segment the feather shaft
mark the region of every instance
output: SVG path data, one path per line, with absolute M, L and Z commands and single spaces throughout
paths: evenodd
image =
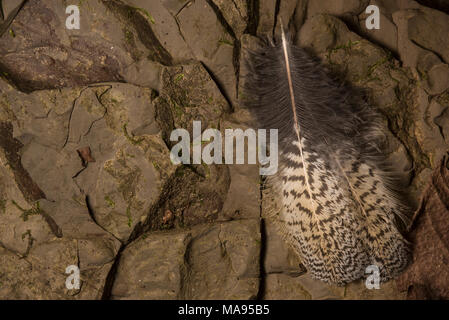
M 296 110 L 295 96 L 294 94 L 292 78 L 290 69 L 290 65 L 288 51 L 286 36 L 282 24 L 281 26 L 282 45 L 285 61 L 285 65 L 288 82 L 290 95 L 291 104 L 294 122 L 294 127 L 298 142 L 298 145 L 303 166 L 305 181 L 310 199 L 310 200 L 315 208 L 316 206 L 313 199 L 310 185 L 307 173 L 307 164 L 304 158 L 303 149 L 301 139 L 301 135 L 300 126 L 297 115 Z

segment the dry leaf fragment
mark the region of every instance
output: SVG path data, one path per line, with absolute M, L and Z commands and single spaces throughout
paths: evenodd
M 84 147 L 77 150 L 78 154 L 80 157 L 82 161 L 83 166 L 86 167 L 89 162 L 95 162 L 95 160 L 92 156 L 90 147 Z

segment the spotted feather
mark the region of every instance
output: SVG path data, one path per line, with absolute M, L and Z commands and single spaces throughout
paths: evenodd
M 409 260 L 409 247 L 398 226 L 399 219 L 407 216 L 407 206 L 393 187 L 392 173 L 387 169 L 387 163 L 380 147 L 383 136 L 378 114 L 364 102 L 354 90 L 338 83 L 328 75 L 317 59 L 312 57 L 302 49 L 290 44 L 283 31 L 280 44 L 268 44 L 256 51 L 249 52 L 247 77 L 245 83 L 247 105 L 254 114 L 260 128 L 278 129 L 280 157 L 280 167 L 276 176 L 268 178 L 275 196 L 279 199 L 280 207 L 278 222 L 286 240 L 300 257 L 311 275 L 320 280 L 341 285 L 363 277 L 367 266 L 375 264 L 380 268 L 381 281 L 386 281 L 394 277 L 404 269 Z

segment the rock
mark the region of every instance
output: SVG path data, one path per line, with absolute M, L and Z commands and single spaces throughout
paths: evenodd
M 186 42 L 193 52 L 194 56 L 197 60 L 202 62 L 215 80 L 227 100 L 235 104 L 237 96 L 236 68 L 233 62 L 234 53 L 236 49 L 235 39 L 228 32 L 219 21 L 215 12 L 206 0 L 198 0 L 185 7 L 177 14 L 180 30 Z
M 9 32 L 11 36 L 15 35 L 13 30 L 12 29 L 8 29 L 20 10 L 21 10 L 26 1 L 27 0 L 11 0 L 13 1 L 8 1 L 8 3 L 2 4 L 2 10 L 0 10 L 0 35 L 2 35 L 7 32 Z
M 281 33 L 281 23 L 284 23 L 283 28 L 288 30 L 288 22 L 292 20 L 293 16 L 296 15 L 295 23 L 300 23 L 301 21 L 300 14 L 301 16 L 301 10 L 305 10 L 305 6 L 304 1 L 292 0 L 285 0 L 280 2 L 279 6 L 279 10 L 276 17 L 276 24 L 274 32 L 277 37 L 279 37 Z M 294 26 L 298 28 L 298 25 Z
M 276 0 L 260 0 L 259 3 L 259 9 L 258 14 L 259 20 L 257 30 L 257 34 L 259 37 L 266 38 L 273 35 L 275 19 L 276 7 Z
M 259 171 L 259 164 L 246 164 L 247 160 L 245 160 L 245 164 L 241 165 L 228 165 L 230 176 L 230 184 L 221 214 L 224 219 L 239 219 L 256 218 L 260 217 L 260 187 L 262 178 Z M 244 131 L 254 128 L 249 125 L 250 120 L 244 110 L 240 110 L 225 118 L 221 127 L 222 136 L 225 137 L 226 129 L 240 129 Z M 249 147 L 245 139 L 245 149 L 244 158 L 248 159 L 248 153 Z M 236 155 L 236 143 L 234 138 L 233 150 L 233 154 Z
M 176 17 L 181 10 L 186 6 L 190 5 L 190 0 L 163 0 L 161 1 L 164 7 L 169 11 L 172 16 Z
M 309 1 L 307 14 L 309 18 L 313 17 L 314 15 L 321 14 L 328 14 L 341 17 L 347 15 L 357 15 L 364 11 L 368 4 L 367 0 L 360 1 L 356 0 L 345 1 L 347 0 L 325 0 L 323 1 Z
M 4 157 L 3 163 L 11 170 L 18 187 L 27 201 L 35 201 L 45 197 L 44 193 L 32 179 L 28 171 L 23 166 L 21 161 L 22 159 L 20 152 L 23 145 L 21 142 L 13 137 L 13 127 L 8 121 L 2 121 L 0 124 L 1 137 L 0 142 L 0 147 L 3 153 Z
M 99 226 L 91 217 L 86 203 L 80 203 L 73 201 L 64 201 L 57 203 L 42 200 L 41 207 L 55 222 L 61 228 L 61 232 L 65 239 L 73 239 L 76 244 L 78 261 L 76 265 L 80 267 L 81 283 L 81 290 L 78 294 L 80 299 L 99 299 L 102 295 L 106 278 L 118 252 L 121 244 L 119 240 Z M 70 211 L 70 215 L 66 214 Z
M 358 281 L 348 284 L 345 289 L 342 297 L 346 300 L 361 300 L 359 299 L 368 300 L 404 300 L 406 296 L 406 293 L 400 291 L 397 286 L 396 281 L 392 280 L 384 284 L 380 284 L 380 289 L 367 289 L 365 285 L 365 281 Z
M 162 192 L 161 200 L 147 218 L 145 230 L 149 230 L 168 229 L 173 227 L 182 228 L 208 222 L 213 222 L 221 218 L 224 203 L 229 189 L 230 181 L 229 167 L 220 165 L 205 165 L 187 166 L 179 166 L 174 174 L 174 178 L 169 181 Z
M 196 63 L 176 67 L 164 68 L 161 78 L 162 84 L 161 95 L 155 101 L 156 108 L 159 112 L 156 119 L 163 132 L 164 138 L 167 144 L 174 144 L 169 141 L 169 136 L 172 130 L 176 128 L 183 128 L 188 130 L 192 135 L 193 121 L 201 121 L 201 129 L 204 130 L 208 128 L 219 128 L 220 124 L 220 119 L 224 113 L 230 110 L 230 106 L 205 68 L 201 63 Z
M 260 184 L 259 167 L 256 165 L 249 165 L 235 166 L 231 165 L 229 166 L 231 181 L 229 189 L 223 207 L 222 214 L 227 218 L 254 218 L 260 216 L 260 208 L 259 203 L 260 199 L 259 188 Z
M 336 299 L 351 300 L 357 299 L 372 300 L 383 300 L 388 299 L 401 300 L 405 299 L 405 293 L 400 291 L 399 290 L 394 280 L 380 285 L 380 289 L 368 289 L 365 284 L 365 280 L 363 279 L 350 283 L 343 287 L 332 286 L 311 278 L 307 273 L 294 280 L 311 295 L 312 300 L 332 300 Z
M 219 11 L 232 29 L 234 33 L 236 38 L 239 39 L 243 34 L 247 26 L 248 17 L 246 4 L 244 0 L 229 1 L 223 0 L 212 0 L 212 3 L 214 3 Z
M 112 299 L 248 299 L 256 297 L 258 289 L 260 240 L 259 221 L 254 220 L 235 221 L 217 224 L 213 226 L 204 225 L 182 231 L 145 234 L 127 247 L 122 253 L 112 291 Z
M 66 267 L 70 265 L 77 265 L 76 242 L 58 239 L 54 241 L 35 246 L 32 253 L 25 259 L 15 253 L 0 246 L 0 278 L 2 285 L 0 288 L 0 296 L 4 299 L 71 299 L 73 298 L 65 286 L 66 277 L 65 272 Z M 99 298 L 98 292 L 92 292 L 90 299 Z
M 449 88 L 449 65 L 442 63 L 440 59 L 433 52 L 427 51 L 422 50 L 418 57 L 417 65 L 417 69 L 426 86 L 426 91 L 431 95 L 437 95 L 441 94 Z
M 449 4 L 444 0 L 418 0 L 417 2 L 425 6 L 439 10 L 446 13 L 449 13 Z
M 160 129 L 155 120 L 155 107 L 152 102 L 152 91 L 128 85 L 115 84 L 101 92 L 97 107 L 103 108 L 103 115 L 92 123 L 87 135 L 86 132 L 77 144 L 70 144 L 66 147 L 71 150 L 86 145 L 90 146 L 96 161 L 77 173 L 75 180 L 80 189 L 87 195 L 95 217 L 98 223 L 121 240 L 127 240 L 136 225 L 145 220 L 150 209 L 157 201 L 164 185 L 168 178 L 173 174 L 175 169 L 170 160 L 169 152 L 160 135 Z M 95 108 L 89 109 L 89 104 L 84 104 L 84 113 L 94 112 Z M 75 128 L 77 121 L 83 122 L 81 118 L 72 118 Z
M 332 287 L 326 284 L 321 281 L 313 279 L 308 273 L 300 276 L 294 281 L 297 283 L 304 289 L 308 292 L 312 300 L 335 300 L 341 297 L 336 293 L 334 291 L 336 287 L 332 288 Z
M 441 133 L 444 139 L 446 144 L 448 144 L 449 142 L 449 108 L 447 108 L 447 100 L 446 102 L 445 109 L 443 110 L 439 116 L 434 119 L 434 123 L 439 127 L 442 132 Z
M 413 41 L 421 47 L 436 53 L 442 58 L 445 63 L 449 63 L 449 39 L 443 35 L 449 33 L 449 15 L 436 10 L 431 9 L 421 6 L 417 14 L 410 18 L 409 23 L 408 36 L 411 41 Z M 438 29 L 438 33 L 433 32 Z
M 376 0 L 372 0 L 368 3 L 371 5 L 375 5 L 379 8 L 380 18 L 379 25 L 380 23 L 380 29 L 370 29 L 370 30 L 366 28 L 366 20 L 369 15 L 364 11 L 358 16 L 360 29 L 364 37 L 387 48 L 393 52 L 398 53 L 398 33 L 396 25 L 393 22 L 391 15 L 391 9 L 390 7 L 393 1 L 388 1 L 388 2 Z
M 409 39 L 408 22 L 410 18 L 416 14 L 416 10 L 412 9 L 395 11 L 392 15 L 393 20 L 397 27 L 398 33 L 398 51 L 399 55 L 404 66 L 407 67 L 415 68 L 418 60 L 419 53 L 424 50 L 418 46 Z
M 249 126 L 253 125 L 251 115 L 248 111 L 243 113 L 239 111 L 246 109 L 246 101 L 247 97 L 245 95 L 245 82 L 249 71 L 247 67 L 247 60 L 249 57 L 248 52 L 252 50 L 253 51 L 258 50 L 263 43 L 259 38 L 248 34 L 244 34 L 241 39 L 241 54 L 239 62 L 240 67 L 239 78 L 239 89 L 238 87 L 239 102 L 234 108 L 235 113 L 238 115 L 238 121 L 245 123 Z
M 297 277 L 293 277 L 283 274 L 271 274 L 266 277 L 265 282 L 265 292 L 263 298 L 266 300 L 310 300 L 311 296 L 300 284 Z
M 11 299 L 99 299 L 102 294 L 107 275 L 120 245 L 119 241 L 96 225 L 89 215 L 86 204 L 73 201 L 68 201 L 61 203 L 55 203 L 42 199 L 30 206 L 23 197 L 15 181 L 12 172 L 1 166 L 0 177 L 1 184 L 0 189 L 2 208 L 0 219 L 1 236 L 0 241 L 0 280 L 2 284 L 0 288 L 0 297 Z M 71 265 L 80 266 L 81 286 L 79 290 L 67 290 L 66 285 L 66 268 Z
M 15 253 L 19 256 L 26 256 L 35 243 L 42 243 L 47 242 L 60 235 L 59 230 L 55 229 L 56 233 L 54 235 L 52 228 L 46 221 L 38 204 L 31 201 L 32 205 L 29 204 L 23 193 L 20 189 L 15 177 L 14 172 L 11 167 L 0 166 L 0 193 L 1 203 L 0 228 L 1 232 L 0 237 L 0 245 Z M 0 154 L 1 162 L 6 163 L 5 153 L 1 149 Z
M 335 47 L 344 45 L 360 39 L 356 34 L 349 32 L 349 31 L 344 23 L 337 19 L 327 15 L 315 15 L 315 16 L 307 20 L 300 30 L 297 45 L 307 48 L 314 51 L 314 53 L 322 53 Z M 319 33 L 320 38 L 315 37 Z
M 5 32 L 0 38 L 0 45 L 2 72 L 23 91 L 29 91 L 74 86 L 105 81 L 115 81 L 124 79 L 119 73 L 123 67 L 131 63 L 132 59 L 121 45 L 123 33 L 118 23 L 109 23 L 107 16 L 98 17 L 92 16 L 94 12 L 105 9 L 98 1 L 84 4 L 91 9 L 80 8 L 85 11 L 81 30 L 69 30 L 64 27 L 66 18 L 65 9 L 62 2 L 54 3 L 45 3 L 38 1 L 28 1 L 19 13 L 11 27 L 15 36 Z M 97 26 L 101 26 L 106 29 L 98 30 Z M 111 35 L 114 39 L 108 39 Z
M 26 145 L 23 150 L 22 161 L 24 167 L 29 173 L 33 180 L 38 181 L 40 186 L 44 191 L 47 199 L 54 201 L 65 199 L 70 199 L 81 195 L 80 191 L 76 184 L 72 178 L 78 171 L 82 170 L 81 160 L 74 149 L 72 152 L 59 152 L 53 148 L 41 144 L 36 141 Z M 66 187 L 61 191 L 61 185 Z
M 120 10 L 125 19 L 124 26 L 132 24 L 136 31 L 136 36 L 148 49 L 160 47 L 157 51 L 161 53 L 165 50 L 168 55 L 162 60 L 156 57 L 150 60 L 159 62 L 165 65 L 179 64 L 184 63 L 194 58 L 191 48 L 187 44 L 179 27 L 177 19 L 177 15 L 182 8 L 186 5 L 187 1 L 183 0 L 176 1 L 170 0 L 149 1 L 145 2 L 134 0 L 126 0 L 122 2 L 126 4 L 125 11 L 122 10 L 119 1 L 113 1 L 111 7 Z M 136 13 L 134 17 L 128 13 L 131 11 Z M 104 4 L 111 1 L 103 1 Z M 165 56 L 166 54 L 157 56 Z
M 32 178 L 37 180 L 49 200 L 58 201 L 76 198 L 82 198 L 87 195 L 95 218 L 99 224 L 122 240 L 126 240 L 136 224 L 143 220 L 149 209 L 157 200 L 165 180 L 174 172 L 167 148 L 160 136 L 160 129 L 155 120 L 155 110 L 151 100 L 152 91 L 126 84 L 113 84 L 102 86 L 94 86 L 81 89 L 64 90 L 65 94 L 53 99 L 55 91 L 41 91 L 26 95 L 12 91 L 7 95 L 8 101 L 14 102 L 11 109 L 15 114 L 18 139 L 25 144 L 22 153 L 22 164 Z M 88 145 L 95 161 L 84 165 L 77 151 Z M 24 111 L 27 104 L 34 104 L 34 114 Z
M 440 128 L 435 122 L 435 119 L 441 114 L 444 109 L 434 98 L 429 100 L 427 95 L 423 89 L 418 89 L 418 94 L 415 112 L 413 116 L 416 120 L 416 124 L 414 128 L 414 135 L 421 149 L 427 156 L 430 164 L 432 168 L 436 168 L 442 156 L 446 154 L 447 146 L 441 133 Z M 420 119 L 432 119 L 432 122 L 427 122 Z
M 280 235 L 280 233 L 273 219 L 268 218 L 264 220 L 264 225 L 265 231 L 264 235 L 266 241 L 264 265 L 264 270 L 268 277 L 272 274 L 276 274 L 280 273 L 295 277 L 296 277 L 306 272 L 305 268 L 303 267 L 299 258 Z
M 20 0 L 11 0 L 13 1 L 8 1 L 3 4 L 3 13 L 5 17 L 9 16 L 9 14 L 13 12 L 15 8 L 16 8 L 24 1 Z
M 151 61 L 147 60 L 141 60 L 128 66 L 123 72 L 123 77 L 126 82 L 134 84 L 138 86 L 147 87 L 160 91 L 161 89 L 160 77 L 162 72 L 163 66 L 156 62 Z
M 409 239 L 415 244 L 413 253 L 413 258 L 407 269 L 399 277 L 397 281 L 400 288 L 407 293 L 407 299 L 416 300 L 430 299 L 437 300 L 443 300 L 449 297 L 448 283 L 449 277 L 449 270 L 445 262 L 447 260 L 449 241 L 446 231 L 449 227 L 449 212 L 448 207 L 449 191 L 448 187 L 449 177 L 447 158 L 445 155 L 432 173 L 432 177 L 425 190 L 421 199 L 419 209 L 415 212 L 410 229 Z
M 307 10 L 308 0 L 298 0 L 297 3 L 295 10 L 295 15 L 294 13 L 293 19 L 296 31 L 296 32 L 301 28 L 305 21 L 307 17 Z M 295 44 L 296 42 L 297 44 L 298 40 L 297 38 L 298 34 L 296 33 Z
M 156 202 L 163 184 L 158 169 L 161 168 L 156 161 L 146 155 L 144 151 L 138 147 L 129 145 L 125 140 L 113 144 L 116 149 L 115 156 L 82 172 L 77 180 L 79 184 L 86 192 L 96 220 L 102 226 L 121 240 L 126 240 L 137 223 L 144 220 L 152 204 Z M 166 150 L 165 155 L 169 156 Z
M 125 81 L 136 84 L 147 84 L 156 89 L 158 82 L 154 75 L 158 73 L 158 65 L 148 63 L 147 59 L 166 65 L 192 60 L 193 56 L 181 35 L 176 21 L 159 1 L 154 1 L 140 8 L 135 1 L 103 1 L 85 2 L 79 6 L 82 17 L 80 30 L 69 30 L 65 28 L 66 12 L 63 3 L 54 4 L 29 1 L 20 12 L 11 26 L 14 36 L 6 31 L 0 38 L 1 72 L 20 89 L 27 92 L 35 90 L 87 85 L 93 83 L 112 81 Z M 150 80 L 144 79 L 143 74 L 137 78 L 136 69 L 142 69 L 149 74 Z M 96 12 L 106 12 L 106 15 L 97 15 Z M 45 32 L 36 32 L 36 30 L 45 30 Z

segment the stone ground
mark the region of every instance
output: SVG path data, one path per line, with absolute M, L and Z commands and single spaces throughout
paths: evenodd
M 444 1 L 371 0 L 159 0 L 25 1 L 0 1 L 3 6 L 0 36 L 0 299 L 404 299 L 407 293 L 398 291 L 395 281 L 383 284 L 380 290 L 367 290 L 362 280 L 343 287 L 330 286 L 310 278 L 293 252 L 283 243 L 267 213 L 271 194 L 262 189 L 257 166 L 173 165 L 169 158 L 171 130 L 176 127 L 191 128 L 192 120 L 201 120 L 204 128 L 244 128 L 249 125 L 249 114 L 239 103 L 245 71 L 243 61 L 246 48 L 254 48 L 260 40 L 279 35 L 280 21 L 289 22 L 291 36 L 296 43 L 317 55 L 330 70 L 357 87 L 365 89 L 371 102 L 385 117 L 392 159 L 407 176 L 405 180 L 415 205 L 431 173 L 447 150 L 449 142 L 449 9 Z M 66 7 L 70 4 L 80 5 L 81 30 L 65 29 Z M 66 269 L 70 265 L 80 266 L 82 286 L 77 290 L 65 289 Z M 367 30 L 365 7 L 376 4 L 381 12 L 381 30 Z

